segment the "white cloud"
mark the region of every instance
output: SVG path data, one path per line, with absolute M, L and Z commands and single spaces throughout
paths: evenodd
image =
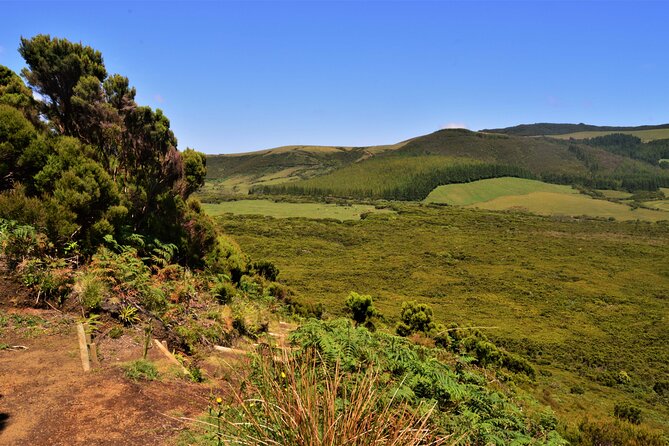
M 442 126 L 441 129 L 460 129 L 458 128 L 466 129 L 468 128 L 466 124 L 461 122 L 450 122 Z

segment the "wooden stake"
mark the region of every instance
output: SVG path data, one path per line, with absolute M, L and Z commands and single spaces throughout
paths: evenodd
M 190 375 L 190 373 L 176 358 L 168 349 L 165 345 L 162 344 L 159 340 L 155 339 L 154 338 L 154 343 L 159 349 L 168 359 L 171 362 L 181 367 L 182 370 L 184 374 L 189 375 Z
M 90 371 L 90 365 L 88 349 L 86 341 L 86 337 L 83 325 L 79 322 L 77 325 L 77 331 L 80 350 L 80 356 L 82 364 L 83 370 L 86 372 Z
M 90 356 L 94 365 L 95 366 L 99 366 L 99 361 L 97 353 L 97 348 L 96 343 L 92 343 L 90 344 L 89 345 L 89 350 Z
M 226 347 L 215 345 L 214 348 L 216 350 L 224 353 L 228 353 L 236 355 L 247 355 L 248 353 L 249 352 L 243 350 Z
M 86 342 L 89 346 L 92 342 L 91 333 L 90 333 L 88 324 L 84 324 L 84 329 Z

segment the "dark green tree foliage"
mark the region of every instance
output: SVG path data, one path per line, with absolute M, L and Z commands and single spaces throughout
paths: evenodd
M 669 140 L 656 140 L 645 143 L 639 138 L 633 135 L 621 134 L 610 134 L 602 136 L 591 138 L 584 141 L 585 144 L 602 148 L 610 152 L 646 162 L 653 165 L 658 165 L 661 159 L 669 158 Z
M 355 292 L 351 292 L 347 298 L 345 304 L 346 310 L 350 315 L 357 326 L 365 326 L 368 328 L 373 328 L 372 319 L 379 314 L 373 305 L 372 297 L 368 295 L 361 295 Z
M 39 126 L 40 124 L 36 103 L 32 95 L 32 91 L 25 85 L 19 76 L 7 67 L 0 65 L 0 103 L 11 106 L 21 111 L 27 119 L 29 119 L 33 125 Z
M 177 142 L 166 116 L 160 111 L 138 105 L 135 101 L 135 89 L 130 87 L 128 79 L 119 75 L 108 76 L 101 54 L 88 46 L 44 35 L 22 40 L 19 50 L 29 67 L 22 72 L 29 85 L 44 99 L 39 102 L 33 100 L 30 91 L 12 71 L 0 66 L 0 191 L 9 189 L 20 183 L 26 187 L 10 198 L 16 203 L 34 196 L 43 202 L 46 216 L 40 222 L 26 221 L 22 223 L 47 226 L 54 242 L 63 243 L 67 239 L 81 241 L 83 249 L 94 249 L 107 234 L 120 239 L 134 233 L 178 246 L 177 260 L 201 265 L 215 238 L 214 227 L 196 203 L 187 202 L 187 197 L 201 186 L 206 172 L 204 155 L 190 149 L 184 156 L 177 149 Z M 30 121 L 39 114 L 43 117 L 48 132 L 42 131 L 43 123 Z M 63 228 L 54 230 L 59 223 Z
M 434 188 L 441 185 L 457 183 L 465 183 L 483 179 L 502 177 L 506 176 L 533 179 L 538 177 L 522 167 L 483 163 L 473 163 L 471 164 L 461 164 L 435 168 L 427 172 L 411 175 L 404 175 L 396 179 L 396 186 L 386 188 L 382 190 L 362 189 L 347 189 L 346 187 L 335 189 L 324 188 L 317 185 L 313 186 L 301 183 L 301 182 L 253 187 L 250 193 L 279 194 L 306 195 L 322 197 L 327 196 L 343 196 L 357 198 L 376 198 L 392 200 L 424 200 Z M 317 182 L 318 178 L 311 180 Z
M 616 404 L 614 408 L 614 416 L 622 420 L 628 421 L 633 424 L 640 424 L 642 419 L 642 414 L 640 409 L 628 403 L 623 403 L 619 404 Z
M 19 110 L 10 106 L 0 104 L 0 191 L 11 188 L 15 181 L 23 176 L 20 171 L 21 161 L 23 154 L 30 147 L 37 143 L 38 137 L 34 127 L 24 116 Z
M 207 172 L 206 163 L 206 157 L 204 154 L 189 148 L 187 148 L 182 154 L 184 165 L 185 191 L 187 195 L 196 191 L 204 185 Z
M 404 303 L 403 301 L 400 316 L 401 320 L 396 327 L 397 334 L 401 336 L 408 336 L 414 333 L 418 332 L 426 334 L 435 329 L 436 325 L 433 320 L 433 310 L 428 304 L 419 304 L 415 301 L 409 301 Z
M 31 87 L 45 99 L 41 104 L 41 110 L 53 127 L 63 134 L 73 136 L 75 129 L 75 115 L 72 108 L 72 98 L 75 89 L 81 78 L 92 76 L 101 82 L 107 74 L 101 53 L 88 46 L 71 42 L 66 39 L 52 38 L 48 35 L 38 35 L 30 39 L 21 38 L 19 52 L 28 65 L 22 72 Z

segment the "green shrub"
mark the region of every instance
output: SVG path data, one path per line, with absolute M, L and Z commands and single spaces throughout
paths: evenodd
M 613 413 L 616 418 L 627 421 L 633 424 L 640 424 L 642 420 L 642 414 L 640 409 L 628 403 L 621 403 L 615 405 Z
M 270 284 L 267 289 L 269 295 L 280 301 L 284 301 L 291 295 L 290 289 L 286 286 L 276 282 Z
M 257 305 L 253 302 L 237 302 L 233 307 L 233 320 L 232 324 L 234 329 L 242 336 L 247 336 L 254 339 L 258 337 L 260 334 L 268 331 L 269 323 L 269 314 L 267 309 Z
M 573 445 L 592 446 L 596 445 L 627 446 L 666 446 L 667 442 L 661 433 L 652 431 L 646 428 L 617 420 L 611 421 L 606 420 L 598 421 L 591 421 L 586 419 L 579 424 L 578 431 L 570 434 L 568 438 Z
M 109 337 L 112 339 L 116 339 L 120 338 L 123 334 L 124 333 L 123 328 L 116 326 L 117 327 L 113 327 L 109 332 Z
M 396 329 L 397 334 L 401 336 L 408 336 L 413 333 L 417 332 L 421 332 L 426 334 L 433 330 L 436 326 L 432 319 L 433 317 L 433 310 L 428 304 L 419 304 L 415 301 L 406 301 L 402 303 L 400 315 L 401 321 L 397 324 Z
M 262 279 L 256 276 L 242 275 L 238 283 L 238 287 L 240 291 L 241 291 L 250 297 L 260 297 L 263 293 L 263 286 Z
M 581 395 L 585 393 L 585 390 L 583 386 L 577 385 L 575 385 L 570 388 L 570 393 L 573 394 Z
M 30 257 L 39 255 L 44 250 L 45 241 L 32 226 L 18 224 L 16 221 L 0 219 L 0 249 L 6 260 L 9 269 L 13 270 L 22 262 Z
M 251 267 L 257 274 L 266 279 L 270 281 L 276 281 L 279 274 L 279 270 L 271 261 L 262 260 L 252 263 Z
M 124 367 L 125 375 L 128 378 L 135 381 L 144 380 L 150 381 L 158 379 L 159 375 L 157 370 L 154 364 L 147 360 L 143 359 L 139 359 L 132 362 Z
M 126 305 L 121 307 L 118 314 L 118 319 L 125 325 L 132 325 L 140 321 L 140 319 L 137 308 L 131 305 Z
M 229 282 L 218 281 L 214 283 L 211 289 L 212 296 L 216 298 L 219 303 L 224 304 L 228 304 L 231 302 L 237 291 L 235 287 Z
M 70 294 L 72 285 L 72 270 L 66 266 L 64 261 L 59 259 L 54 260 L 48 258 L 44 259 L 33 259 L 23 263 L 19 271 L 19 274 L 24 284 L 33 290 L 37 295 L 39 300 L 52 301 L 59 305 L 63 302 L 66 297 Z
M 355 327 L 348 318 L 327 322 L 309 320 L 290 335 L 291 342 L 297 347 L 296 354 L 307 354 L 314 349 L 320 359 L 331 370 L 339 369 L 346 373 L 358 374 L 375 368 L 384 379 L 385 398 L 393 398 L 417 408 L 422 404 L 436 404 L 435 420 L 437 431 L 452 433 L 463 444 L 565 444 L 555 430 L 555 418 L 543 415 L 533 416 L 518 407 L 500 391 L 493 390 L 487 386 L 488 379 L 465 361 L 460 361 L 456 367 L 449 366 L 444 359 L 446 353 L 441 349 L 418 346 L 403 337 L 371 332 L 363 327 Z
M 379 313 L 373 305 L 372 297 L 368 295 L 361 295 L 352 291 L 347 298 L 345 304 L 346 312 L 350 314 L 351 317 L 357 326 L 363 325 L 370 329 L 374 327 L 373 325 L 372 318 L 377 317 Z
M 109 291 L 107 284 L 90 273 L 86 273 L 78 276 L 74 285 L 74 289 L 77 293 L 81 303 L 85 310 L 90 311 L 95 310 L 99 310 L 103 302 L 108 295 Z
M 658 395 L 663 396 L 669 396 L 669 381 L 658 381 L 654 384 L 653 389 Z

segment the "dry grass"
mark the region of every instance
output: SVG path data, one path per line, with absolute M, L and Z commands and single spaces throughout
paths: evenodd
M 398 402 L 393 395 L 388 396 L 383 392 L 378 373 L 372 368 L 361 374 L 346 374 L 337 366 L 330 370 L 314 353 L 296 357 L 285 354 L 279 361 L 266 354 L 258 359 L 256 373 L 243 389 L 233 391 L 233 402 L 230 410 L 220 409 L 213 412 L 215 420 L 210 426 L 217 426 L 217 444 L 251 445 L 333 446 L 337 445 L 378 446 L 443 445 L 448 441 L 448 437 L 437 437 L 430 429 L 431 407 L 418 411 Z

